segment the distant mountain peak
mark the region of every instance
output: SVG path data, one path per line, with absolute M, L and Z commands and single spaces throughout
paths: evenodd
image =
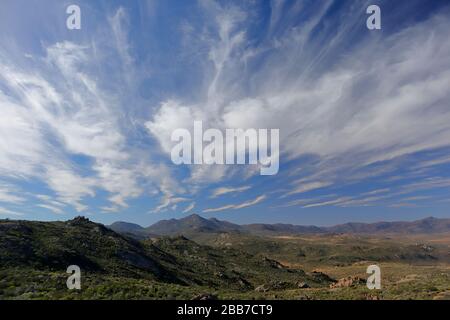
M 192 220 L 197 221 L 208 220 L 204 218 L 197 214 L 192 214 L 188 216 L 187 216 L 181 219 L 188 220 Z

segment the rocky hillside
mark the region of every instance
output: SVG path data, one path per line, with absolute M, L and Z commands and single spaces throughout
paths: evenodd
M 228 248 L 214 248 L 200 245 L 183 237 L 168 238 L 140 241 L 120 234 L 100 224 L 94 223 L 85 218 L 79 217 L 66 222 L 39 222 L 0 220 L 0 269 L 27 269 L 54 272 L 64 272 L 69 265 L 78 265 L 84 271 L 116 277 L 153 280 L 160 282 L 187 285 L 199 285 L 215 288 L 225 287 L 240 290 L 250 290 L 270 279 L 286 282 L 292 286 L 298 281 L 306 281 L 312 286 L 327 285 L 300 270 L 285 268 L 278 262 L 259 255 L 252 255 L 240 250 Z
M 91 222 L 87 219 L 80 217 L 66 222 L 46 222 L 14 221 L 4 220 L 0 221 L 0 264 L 2 268 L 23 267 L 38 269 L 59 270 L 64 270 L 70 265 L 77 265 L 84 270 L 88 270 L 93 272 L 140 277 L 144 277 L 167 281 L 177 281 L 177 276 L 161 264 L 167 261 L 171 261 L 171 257 L 152 246 L 145 246 L 137 241 L 119 234 L 102 225 Z

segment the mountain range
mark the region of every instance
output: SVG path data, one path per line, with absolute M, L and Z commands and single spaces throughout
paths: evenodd
M 387 222 L 365 223 L 349 223 L 328 227 L 306 226 L 287 224 L 252 224 L 240 225 L 212 218 L 208 219 L 195 214 L 179 219 L 162 220 L 150 226 L 145 228 L 139 225 L 125 222 L 115 222 L 107 227 L 119 233 L 131 235 L 140 238 L 162 236 L 187 235 L 199 233 L 240 233 L 256 235 L 286 235 L 309 234 L 339 234 L 343 233 L 350 234 L 436 234 L 450 232 L 450 219 L 440 219 L 432 217 L 410 222 Z

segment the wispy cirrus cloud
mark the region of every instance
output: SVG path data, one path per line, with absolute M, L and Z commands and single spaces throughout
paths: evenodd
M 59 207 L 47 204 L 38 204 L 37 207 L 40 207 L 49 210 L 54 213 L 57 214 L 64 214 L 64 211 Z
M 223 195 L 231 193 L 240 193 L 248 190 L 251 189 L 251 186 L 244 186 L 240 187 L 234 187 L 236 188 L 228 187 L 223 187 L 217 188 L 212 191 L 211 198 L 215 198 L 220 196 Z
M 6 28 L 0 23 L 0 109 L 0 181 L 8 181 L 8 188 L 0 188 L 0 201 L 19 205 L 36 198 L 27 193 L 27 183 L 50 197 L 40 200 L 42 209 L 87 212 L 98 207 L 105 212 L 123 212 L 140 203 L 136 212 L 187 213 L 196 206 L 212 212 L 240 209 L 265 201 L 270 207 L 301 208 L 344 206 L 348 208 L 371 205 L 388 206 L 404 198 L 421 197 L 425 191 L 447 193 L 450 137 L 450 77 L 449 6 L 440 5 L 417 19 L 406 14 L 419 0 L 391 5 L 392 13 L 382 11 L 386 27 L 380 32 L 370 32 L 364 27 L 366 1 L 330 1 L 302 1 L 274 2 L 262 10 L 263 3 L 234 1 L 225 5 L 217 1 L 200 1 L 191 7 L 188 16 L 183 14 L 185 9 L 173 10 L 165 2 L 116 5 L 108 3 L 102 11 L 93 4 L 83 6 L 83 17 L 96 16 L 95 20 L 76 34 L 55 28 L 57 22 L 36 17 L 44 22 L 33 27 L 38 42 L 22 37 L 28 20 L 22 19 Z M 175 167 L 170 161 L 171 131 L 178 128 L 192 129 L 193 120 L 202 120 L 207 128 L 281 128 L 281 170 L 278 176 L 262 179 L 253 167 L 205 166 Z M 218 201 L 238 194 L 244 196 L 250 191 L 265 195 L 239 204 L 215 206 Z M 60 12 L 55 2 L 49 2 L 49 11 Z M 159 30 L 171 30 L 170 34 L 151 32 L 157 24 Z M 419 200 L 432 205 L 433 198 Z M 2 12 L 12 6 L 8 3 Z
M 238 204 L 231 204 L 216 208 L 208 208 L 203 210 L 204 213 L 215 212 L 223 211 L 228 210 L 235 210 L 244 208 L 252 206 L 257 204 L 265 200 L 266 199 L 266 195 L 261 195 L 254 199 Z
M 26 199 L 22 197 L 17 194 L 17 190 L 13 190 L 16 188 L 6 185 L 4 185 L 0 184 L 0 202 L 17 204 L 25 201 Z
M 22 216 L 23 214 L 23 213 L 15 211 L 0 207 L 0 215 L 7 215 L 18 216 Z
M 315 181 L 317 182 L 312 182 L 298 183 L 298 186 L 292 188 L 294 189 L 283 196 L 285 196 L 303 193 L 314 190 L 320 189 L 333 185 L 333 183 L 331 182 L 327 182 Z
M 194 208 L 196 204 L 197 203 L 193 202 L 187 206 L 182 212 L 182 213 L 186 213 L 191 212 Z
M 128 207 L 127 201 L 141 195 L 144 191 L 139 180 L 144 169 L 146 179 L 157 181 L 162 171 L 166 175 L 165 180 L 170 179 L 168 170 L 155 170 L 160 164 L 152 168 L 153 164 L 141 156 L 141 151 L 132 150 L 126 143 L 127 135 L 124 131 L 122 112 L 122 102 L 118 93 L 122 90 L 106 89 L 103 81 L 106 74 L 101 73 L 93 74 L 90 70 L 98 63 L 97 58 L 104 48 L 94 32 L 95 47 L 91 44 L 77 44 L 67 41 L 60 42 L 44 47 L 45 57 L 29 55 L 30 62 L 17 64 L 7 50 L 0 53 L 4 58 L 0 64 L 1 77 L 0 105 L 5 116 L 4 121 L 0 120 L 0 133 L 6 138 L 5 143 L 0 144 L 0 173 L 4 176 L 38 179 L 45 183 L 55 194 L 54 200 L 73 206 L 79 212 L 87 210 L 88 206 L 84 204 L 85 198 L 95 198 L 99 189 L 110 193 L 108 200 L 118 210 Z M 111 19 L 112 32 L 119 43 L 127 42 L 121 21 L 127 18 L 124 9 L 120 7 Z M 73 161 L 73 156 L 89 158 L 92 165 L 87 167 Z M 133 63 L 131 59 L 126 57 L 126 51 L 117 52 L 129 64 Z M 120 88 L 119 83 L 113 83 L 113 88 Z M 44 206 L 50 206 L 57 211 L 51 203 Z M 9 195 L 9 200 L 17 200 Z
M 170 209 L 168 208 L 176 209 L 178 203 L 179 204 L 180 203 L 189 201 L 191 199 L 180 197 L 171 197 L 167 196 L 161 201 L 163 202 L 150 212 L 154 213 L 158 213 L 165 210 Z

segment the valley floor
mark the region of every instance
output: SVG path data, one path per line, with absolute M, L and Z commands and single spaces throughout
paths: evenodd
M 379 266 L 383 269 L 382 280 L 382 290 L 369 290 L 364 283 L 357 284 L 350 287 L 331 289 L 327 287 L 321 288 L 290 289 L 282 290 L 275 289 L 265 292 L 232 290 L 212 288 L 201 286 L 187 286 L 163 283 L 150 280 L 107 276 L 87 273 L 82 279 L 82 290 L 68 290 L 66 286 L 67 275 L 62 272 L 44 272 L 33 270 L 23 270 L 13 269 L 0 271 L 0 295 L 2 299 L 140 299 L 152 299 L 189 300 L 208 295 L 221 299 L 268 300 L 286 299 L 291 300 L 327 299 L 336 300 L 346 299 L 350 300 L 383 299 L 395 300 L 400 299 L 441 299 L 450 300 L 450 266 L 417 266 L 395 263 L 384 263 Z M 357 264 L 352 266 L 340 267 L 328 267 L 320 268 L 321 271 L 337 279 L 353 276 L 359 276 L 365 280 L 365 265 Z

